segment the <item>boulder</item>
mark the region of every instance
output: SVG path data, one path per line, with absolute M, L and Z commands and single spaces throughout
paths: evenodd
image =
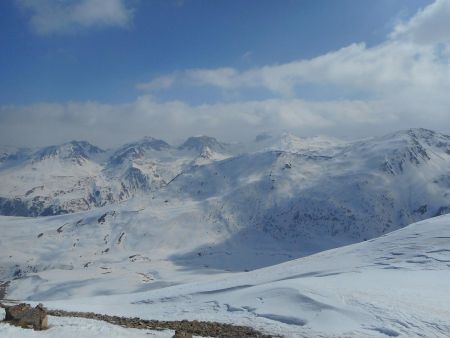
M 187 331 L 176 330 L 175 334 L 174 334 L 173 338 L 191 338 L 193 337 L 191 333 L 185 332 Z
M 46 310 L 42 304 L 37 305 L 37 306 L 33 308 L 28 304 L 23 303 L 13 306 L 6 307 L 5 312 L 5 321 L 8 321 L 15 325 L 20 326 L 26 328 L 32 328 L 35 330 L 44 330 L 48 328 L 48 318 Z

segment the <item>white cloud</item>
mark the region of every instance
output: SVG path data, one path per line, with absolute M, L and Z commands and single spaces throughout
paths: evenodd
M 397 39 L 408 39 L 416 43 L 423 44 L 450 43 L 450 1 L 446 0 L 436 0 L 436 1 L 419 12 L 410 20 L 404 23 L 397 25 L 391 35 L 392 38 Z
M 354 44 L 336 51 L 310 59 L 252 69 L 240 72 L 232 68 L 209 69 L 194 69 L 179 73 L 167 75 L 162 78 L 157 78 L 145 84 L 141 84 L 139 88 L 145 90 L 155 89 L 162 79 L 170 78 L 170 84 L 166 82 L 165 90 L 174 84 L 218 87 L 225 90 L 237 90 L 245 88 L 263 88 L 282 96 L 295 96 L 295 87 L 306 84 L 343 86 L 350 90 L 359 91 L 363 90 L 370 93 L 378 95 L 389 93 L 393 90 L 406 87 L 411 88 L 435 86 L 450 86 L 450 69 L 448 65 L 448 53 L 437 55 L 438 50 L 433 46 L 425 46 L 403 41 L 392 40 L 375 47 L 368 48 L 363 44 Z
M 216 87 L 225 91 L 252 88 L 262 88 L 282 97 L 299 97 L 297 87 L 307 85 L 334 87 L 356 95 L 362 92 L 367 96 L 383 98 L 394 93 L 409 91 L 415 94 L 430 92 L 444 92 L 450 90 L 450 69 L 449 65 L 450 55 L 450 0 L 438 0 L 419 12 L 408 21 L 397 25 L 388 39 L 382 44 L 369 48 L 363 43 L 353 44 L 332 52 L 309 59 L 303 59 L 283 64 L 269 65 L 242 71 L 232 68 L 204 69 L 192 69 L 167 75 L 163 78 L 170 78 L 170 85 L 165 85 L 166 90 L 175 85 Z M 139 89 L 152 91 L 162 79 L 156 78 L 146 84 L 140 84 Z
M 133 16 L 133 10 L 125 5 L 124 0 L 84 0 L 74 1 L 70 0 L 66 1 L 62 0 L 15 0 L 20 8 L 30 15 L 30 23 L 31 27 L 36 34 L 41 35 L 63 34 L 72 33 L 81 29 L 85 29 L 95 27 L 127 27 L 131 24 Z
M 0 106 L 0 144 L 31 145 L 41 145 L 58 143 L 72 139 L 85 139 L 102 146 L 116 145 L 148 135 L 165 139 L 174 143 L 191 135 L 207 134 L 226 141 L 247 140 L 263 131 L 278 132 L 287 130 L 302 136 L 325 134 L 340 137 L 363 137 L 411 127 L 422 127 L 449 132 L 450 116 L 446 111 L 450 104 L 450 97 L 441 97 L 435 106 L 429 107 L 427 101 L 407 100 L 401 95 L 397 99 L 364 101 L 356 100 L 312 101 L 287 98 L 194 105 L 178 101 L 160 102 L 150 96 L 144 95 L 129 103 L 114 105 L 91 102 L 70 102 L 62 104 L 43 103 L 20 106 Z
M 138 83 L 136 86 L 137 89 L 145 91 L 155 91 L 170 88 L 174 83 L 176 79 L 177 78 L 173 75 L 166 75 L 157 78 L 150 82 L 144 83 Z

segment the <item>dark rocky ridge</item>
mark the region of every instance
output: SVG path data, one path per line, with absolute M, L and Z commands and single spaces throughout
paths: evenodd
M 186 320 L 176 321 L 145 320 L 137 317 L 132 318 L 98 314 L 90 312 L 78 312 L 58 310 L 48 310 L 49 316 L 66 317 L 74 317 L 91 319 L 104 321 L 109 323 L 127 328 L 158 330 L 168 329 L 195 335 L 206 337 L 237 338 L 245 337 L 250 338 L 267 338 L 276 337 L 258 331 L 249 327 L 215 322 L 199 321 L 190 321 Z

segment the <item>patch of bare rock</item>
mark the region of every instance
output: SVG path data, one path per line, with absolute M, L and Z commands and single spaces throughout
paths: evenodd
M 40 304 L 33 308 L 29 304 L 21 303 L 21 304 L 9 306 L 2 306 L 5 310 L 5 316 L 4 320 L 10 324 L 24 328 L 28 328 L 36 330 L 44 330 L 48 328 L 48 318 L 47 311 L 42 304 Z
M 135 317 L 133 318 L 106 315 L 89 312 L 77 312 L 58 310 L 48 310 L 48 314 L 52 316 L 65 317 L 77 317 L 104 321 L 113 324 L 128 328 L 155 330 L 162 330 L 169 329 L 175 331 L 174 338 L 191 338 L 193 335 L 205 337 L 236 338 L 272 338 L 273 336 L 262 333 L 250 327 L 234 325 L 216 322 L 196 321 L 197 320 L 190 321 L 186 320 L 176 321 L 146 320 Z
M 60 310 L 47 310 L 41 303 L 34 308 L 28 304 L 24 303 L 16 305 L 5 305 L 0 303 L 0 306 L 5 309 L 5 321 L 11 324 L 24 328 L 30 328 L 36 330 L 44 330 L 48 328 L 48 316 L 63 317 L 74 317 L 98 320 L 128 328 L 155 330 L 164 330 L 169 329 L 175 331 L 174 338 L 192 338 L 193 336 L 231 338 L 271 338 L 273 336 L 262 333 L 250 327 L 215 322 L 199 321 L 194 320 L 190 321 L 186 320 L 176 321 L 146 320 L 135 317 L 133 318 L 106 315 L 89 312 L 76 312 Z

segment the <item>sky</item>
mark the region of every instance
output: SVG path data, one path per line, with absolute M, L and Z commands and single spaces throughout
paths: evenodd
M 348 139 L 379 135 L 402 129 L 422 127 L 450 134 L 450 0 L 241 0 L 0 0 L 0 144 L 20 146 L 38 146 L 83 139 L 106 148 L 148 136 L 162 138 L 174 144 L 191 135 L 210 135 L 225 141 L 248 141 L 261 132 L 278 133 L 286 130 L 300 136 L 326 135 Z

